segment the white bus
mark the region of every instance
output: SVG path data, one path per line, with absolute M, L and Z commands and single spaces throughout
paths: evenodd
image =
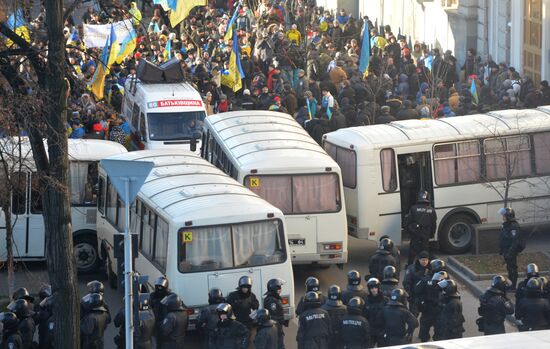
M 0 163 L 0 186 L 7 171 L 12 188 L 9 209 L 13 233 L 13 242 L 14 256 L 16 260 L 32 260 L 37 261 L 46 259 L 44 223 L 42 213 L 42 206 L 40 185 L 29 142 L 27 138 L 0 138 L 0 151 L 5 162 Z M 99 264 L 99 257 L 97 251 L 96 224 L 96 210 L 98 175 L 98 162 L 103 158 L 113 155 L 127 152 L 126 148 L 118 143 L 103 140 L 81 139 L 68 139 L 71 212 L 71 218 L 77 266 L 79 272 L 89 272 L 95 269 Z M 0 211 L 0 260 L 5 261 L 7 257 L 6 242 L 6 222 L 3 211 Z
M 203 140 L 202 156 L 235 179 L 280 209 L 285 214 L 293 264 L 317 263 L 325 265 L 346 263 L 348 257 L 346 217 L 340 168 L 294 119 L 288 114 L 266 111 L 239 111 L 211 115 L 205 121 L 205 132 Z
M 185 82 L 163 83 L 144 83 L 137 79 L 127 79 L 122 109 L 122 113 L 129 123 L 134 136 L 134 143 L 138 138 L 144 149 L 184 149 L 198 152 L 202 135 L 202 126 L 206 112 L 200 93 L 191 85 Z M 141 147 L 136 144 L 137 149 Z
M 482 114 L 430 120 L 412 120 L 393 122 L 389 124 L 357 127 L 337 130 L 324 136 L 324 148 L 339 164 L 343 170 L 346 203 L 350 233 L 357 237 L 377 240 L 382 235 L 388 235 L 399 244 L 402 238 L 402 222 L 410 207 L 416 203 L 417 192 L 427 190 L 437 211 L 438 225 L 435 239 L 443 250 L 450 253 L 461 253 L 467 251 L 471 245 L 473 237 L 473 224 L 502 222 L 497 210 L 504 205 L 505 189 L 509 189 L 508 204 L 514 208 L 521 225 L 536 225 L 550 220 L 550 107 L 542 107 L 535 110 L 504 110 Z
M 151 281 L 162 275 L 170 279 L 170 288 L 180 296 L 188 307 L 191 320 L 195 319 L 202 307 L 208 305 L 208 290 L 218 286 L 226 296 L 236 288 L 240 276 L 250 276 L 253 281 L 252 291 L 261 299 L 266 290 L 267 283 L 272 277 L 286 280 L 282 292 L 286 316 L 289 320 L 294 314 L 294 286 L 291 261 L 289 257 L 284 218 L 282 212 L 253 193 L 195 154 L 186 150 L 139 150 L 111 157 L 110 159 L 154 162 L 154 167 L 130 208 L 130 231 L 138 234 L 139 254 L 135 261 L 136 271 L 148 276 Z M 114 234 L 124 231 L 124 205 L 101 165 L 99 171 L 100 188 L 97 219 L 98 229 L 98 242 L 111 286 L 116 278 L 113 246 Z

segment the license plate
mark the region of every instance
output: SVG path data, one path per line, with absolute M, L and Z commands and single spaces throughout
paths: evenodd
M 289 239 L 288 241 L 290 246 L 305 246 L 305 239 Z

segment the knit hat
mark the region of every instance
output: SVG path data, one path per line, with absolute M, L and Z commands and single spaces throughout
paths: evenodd
M 425 258 L 429 259 L 429 253 L 426 251 L 422 251 L 417 255 L 418 259 L 422 259 Z

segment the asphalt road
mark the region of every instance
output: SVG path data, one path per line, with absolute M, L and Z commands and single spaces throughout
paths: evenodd
M 309 276 L 314 276 L 320 279 L 322 290 L 326 291 L 330 285 L 337 284 L 344 288 L 347 282 L 346 275 L 347 271 L 351 269 L 356 269 L 363 273 L 368 270 L 368 262 L 370 257 L 374 252 L 376 246 L 374 242 L 355 239 L 350 237 L 349 242 L 349 261 L 342 271 L 334 266 L 324 269 L 319 267 L 307 266 L 298 266 L 294 268 L 295 289 L 296 299 L 303 295 L 305 289 L 304 286 L 305 279 Z M 464 286 L 459 284 L 459 289 L 461 293 L 462 297 L 464 317 L 466 317 L 464 337 L 480 336 L 475 323 L 477 316 L 478 299 L 474 297 Z M 123 305 L 122 300 L 123 292 L 119 290 L 115 291 L 107 288 L 105 296 L 109 306 L 114 315 Z M 291 349 L 297 347 L 295 340 L 297 329 L 297 321 L 293 320 L 285 331 L 285 343 L 286 347 Z M 105 337 L 105 349 L 115 348 L 112 339 L 119 331 L 111 324 L 107 330 Z M 185 348 L 202 348 L 200 340 L 196 334 L 192 333 L 188 336 L 188 342 Z M 85 286 L 87 282 L 96 278 L 101 278 L 101 275 L 88 275 L 80 278 L 80 283 L 81 294 L 85 294 Z M 509 323 L 506 323 L 507 328 L 507 332 L 516 331 Z M 402 252 L 402 256 L 407 257 L 405 248 Z

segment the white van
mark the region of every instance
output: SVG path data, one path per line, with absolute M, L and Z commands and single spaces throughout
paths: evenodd
M 200 93 L 191 85 L 185 82 L 169 83 L 145 83 L 137 79 L 128 79 L 126 83 L 122 109 L 122 114 L 129 121 L 132 132 L 137 134 L 143 144 L 143 149 L 157 149 L 176 148 L 194 151 L 199 151 L 202 134 L 202 126 L 206 113 Z

